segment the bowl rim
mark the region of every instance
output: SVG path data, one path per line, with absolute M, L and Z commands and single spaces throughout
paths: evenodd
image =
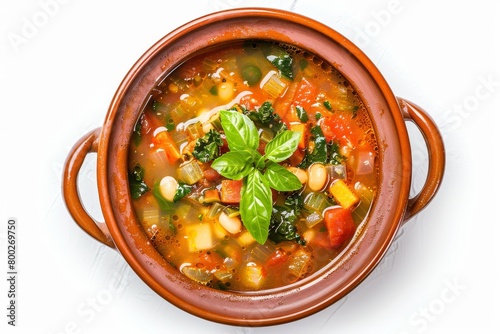
M 403 219 L 409 195 L 411 174 L 411 158 L 409 140 L 404 120 L 395 97 L 379 70 L 359 48 L 341 34 L 326 25 L 302 15 L 282 10 L 267 8 L 237 8 L 211 13 L 191 21 L 167 34 L 145 52 L 127 73 L 111 101 L 100 136 L 97 162 L 98 190 L 104 218 L 116 247 L 132 268 L 155 292 L 176 306 L 192 314 L 208 320 L 231 325 L 252 326 L 274 325 L 301 319 L 327 307 L 343 297 L 363 281 L 380 261 L 388 249 Z M 267 290 L 250 293 L 238 293 L 214 290 L 189 281 L 172 268 L 165 269 L 166 262 L 147 244 L 129 220 L 136 220 L 130 204 L 131 199 L 128 190 L 126 157 L 130 140 L 131 120 L 123 116 L 139 112 L 133 110 L 130 103 L 136 96 L 132 88 L 152 84 L 158 79 L 144 78 L 146 72 L 154 70 L 158 73 L 166 69 L 158 69 L 159 63 L 169 61 L 165 50 L 176 44 L 178 48 L 170 52 L 174 54 L 182 54 L 180 44 L 191 34 L 203 34 L 205 30 L 219 28 L 222 23 L 243 22 L 255 28 L 258 21 L 276 26 L 282 25 L 315 31 L 318 38 L 329 40 L 360 65 L 376 85 L 377 95 L 384 98 L 377 107 L 370 103 L 367 108 L 379 111 L 377 115 L 370 114 L 381 128 L 377 129 L 380 151 L 381 179 L 385 193 L 376 193 L 377 209 L 369 214 L 369 219 L 377 228 L 367 227 L 342 256 L 337 258 L 323 273 L 314 275 L 298 284 L 275 290 Z M 337 279 L 334 283 L 342 289 L 320 298 L 316 287 L 332 280 Z M 217 45 L 237 34 L 233 31 L 214 39 L 209 46 Z M 344 72 L 344 64 L 333 64 L 346 78 L 351 79 Z M 242 311 L 249 308 L 260 309 L 249 315 Z M 382 129 L 390 132 L 381 137 Z M 378 118 L 382 119 L 389 124 L 383 125 Z M 381 166 L 389 166 L 387 172 Z M 386 204 L 388 198 L 393 205 Z M 178 64 L 184 59 L 177 59 Z M 265 33 L 258 31 L 259 36 Z M 345 271 L 346 275 L 339 274 Z

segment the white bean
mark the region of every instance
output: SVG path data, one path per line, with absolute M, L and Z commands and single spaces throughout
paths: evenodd
M 319 163 L 315 163 L 310 166 L 308 170 L 308 184 L 309 188 L 313 191 L 319 191 L 324 188 L 327 181 L 327 172 L 325 166 Z
M 294 167 L 288 167 L 287 169 L 298 178 L 301 183 L 302 184 L 306 184 L 308 181 L 308 175 L 306 171 L 300 168 Z
M 160 182 L 160 191 L 163 197 L 167 200 L 171 202 L 173 202 L 174 197 L 178 187 L 178 183 L 176 179 L 171 176 L 165 176 Z
M 235 234 L 241 231 L 242 225 L 240 218 L 236 216 L 237 217 L 229 217 L 226 213 L 222 212 L 219 217 L 219 222 L 224 229 L 228 232 L 232 234 Z

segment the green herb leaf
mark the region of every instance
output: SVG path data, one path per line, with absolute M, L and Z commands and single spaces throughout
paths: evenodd
M 235 180 L 239 180 L 248 175 L 252 171 L 253 167 L 253 155 L 247 151 L 230 151 L 218 158 L 212 163 L 211 167 L 215 169 L 218 173 L 227 178 Z
M 223 127 L 230 150 L 235 151 L 243 151 L 250 150 L 248 151 L 256 150 L 259 145 L 259 139 L 258 130 L 250 118 L 238 112 L 222 110 L 220 113 L 222 127 Z
M 268 183 L 270 187 L 276 190 L 281 191 L 292 191 L 300 189 L 302 185 L 298 178 L 292 173 L 282 166 L 274 162 L 270 161 L 267 164 L 267 168 L 264 174 L 264 178 Z
M 289 158 L 296 150 L 298 146 L 301 137 L 301 133 L 288 130 L 279 134 L 268 143 L 265 148 L 265 158 L 275 162 L 280 162 L 285 160 Z
M 138 164 L 134 167 L 134 168 L 129 174 L 128 176 L 131 195 L 133 199 L 137 199 L 149 190 L 149 188 L 143 180 L 144 171 L 142 167 Z
M 243 223 L 254 239 L 262 245 L 267 239 L 269 231 L 269 227 L 272 211 L 272 195 L 270 187 L 263 178 L 262 174 L 258 170 L 254 169 L 250 173 L 243 181 L 242 196 L 240 204 L 240 212 Z

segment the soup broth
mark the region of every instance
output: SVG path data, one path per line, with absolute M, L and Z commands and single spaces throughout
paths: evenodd
M 217 289 L 244 291 L 278 288 L 308 277 L 335 259 L 347 246 L 363 226 L 377 188 L 377 144 L 369 115 L 349 82 L 331 66 L 317 57 L 292 46 L 263 41 L 244 41 L 201 53 L 187 60 L 166 76 L 152 89 L 134 129 L 129 155 L 129 184 L 135 212 L 151 242 L 170 264 L 192 280 Z

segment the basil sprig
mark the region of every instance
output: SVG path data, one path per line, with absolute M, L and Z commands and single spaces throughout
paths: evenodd
M 272 195 L 271 188 L 280 191 L 292 191 L 300 189 L 302 185 L 296 176 L 278 163 L 289 158 L 297 149 L 300 139 L 300 133 L 287 130 L 280 133 L 267 144 L 263 156 L 258 152 L 259 142 L 259 136 L 257 128 L 249 117 L 236 111 L 228 111 L 224 110 L 220 112 L 221 122 L 230 151 L 214 160 L 212 167 L 224 177 L 235 180 L 243 180 L 243 186 L 241 191 L 240 214 L 244 225 L 258 243 L 262 244 L 267 240 L 272 212 Z

